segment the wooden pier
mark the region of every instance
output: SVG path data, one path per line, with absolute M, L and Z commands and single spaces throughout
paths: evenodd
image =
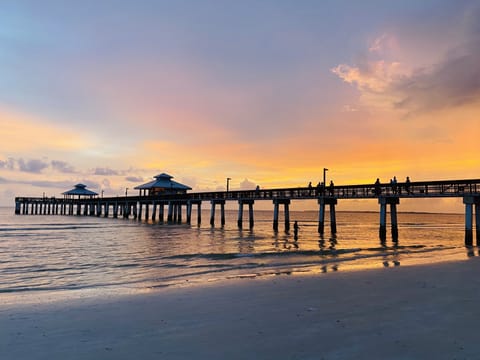
M 473 217 L 475 213 L 475 224 L 476 244 L 480 246 L 480 179 L 466 180 L 432 181 L 385 184 L 371 184 L 285 188 L 238 191 L 202 192 L 171 195 L 154 195 L 111 197 L 76 198 L 15 197 L 15 213 L 26 215 L 74 215 L 134 218 L 163 222 L 165 221 L 165 207 L 167 207 L 167 222 L 183 222 L 182 214 L 185 208 L 186 223 L 191 223 L 192 208 L 196 205 L 197 223 L 201 224 L 201 210 L 202 202 L 210 202 L 210 225 L 215 226 L 216 205 L 220 207 L 220 224 L 225 225 L 225 205 L 227 201 L 237 201 L 239 206 L 237 223 L 239 227 L 243 227 L 243 206 L 248 204 L 250 229 L 254 226 L 254 213 L 253 208 L 255 201 L 272 201 L 274 209 L 273 220 L 273 230 L 278 231 L 280 207 L 284 209 L 284 224 L 287 231 L 290 227 L 289 207 L 292 200 L 317 199 L 319 207 L 318 232 L 323 235 L 325 226 L 325 206 L 329 206 L 331 233 L 337 233 L 335 207 L 340 199 L 377 199 L 380 207 L 379 236 L 383 242 L 387 238 L 387 206 L 390 206 L 390 220 L 392 241 L 398 241 L 397 207 L 401 198 L 424 198 L 455 197 L 462 198 L 465 205 L 465 245 L 473 245 Z

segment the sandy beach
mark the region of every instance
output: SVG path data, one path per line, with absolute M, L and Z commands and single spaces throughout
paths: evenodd
M 234 280 L 197 286 L 157 289 L 150 293 L 105 299 L 87 298 L 39 305 L 19 306 L 2 306 L 0 313 L 0 352 L 3 359 L 223 359 L 479 359 L 480 353 L 476 341 L 478 337 L 480 292 L 480 259 L 472 258 L 466 261 L 436 265 L 404 267 L 392 267 L 376 270 L 320 274 L 316 276 L 281 276 Z

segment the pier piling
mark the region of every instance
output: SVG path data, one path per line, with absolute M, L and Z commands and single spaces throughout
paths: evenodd
M 211 208 L 210 225 L 213 227 L 215 224 L 215 208 L 216 204 L 219 204 L 221 208 L 221 226 L 224 226 L 225 224 L 225 200 L 223 199 L 212 199 L 211 202 Z
M 274 200 L 273 198 L 274 208 L 273 229 L 278 232 L 279 207 L 280 204 L 284 205 L 284 214 L 285 226 L 285 230 L 288 231 L 290 227 L 290 222 L 289 209 L 290 199 L 286 198 L 275 198 Z
M 252 199 L 239 199 L 238 202 L 239 206 L 237 223 L 239 228 L 243 228 L 243 204 L 247 204 L 249 208 L 249 228 L 253 228 L 254 224 L 254 220 L 253 209 L 254 200 Z
M 464 196 L 463 201 L 465 205 L 465 246 L 473 246 L 473 211 L 475 208 L 475 218 L 476 240 L 477 246 L 480 246 L 480 196 Z
M 322 235 L 324 234 L 325 214 L 325 208 L 327 204 L 329 205 L 330 217 L 330 221 L 331 233 L 334 234 L 337 232 L 336 221 L 336 217 L 335 206 L 337 203 L 337 198 L 333 197 L 322 197 L 318 199 L 319 210 L 318 229 L 319 234 Z
M 398 229 L 397 210 L 396 205 L 400 204 L 399 203 L 399 197 L 395 196 L 378 197 L 378 201 L 380 205 L 380 217 L 379 236 L 382 243 L 386 241 L 386 227 L 387 209 L 387 205 L 390 205 L 391 224 L 392 238 L 393 241 L 396 242 L 398 241 Z

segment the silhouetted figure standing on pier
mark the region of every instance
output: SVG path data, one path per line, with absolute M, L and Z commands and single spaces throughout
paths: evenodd
M 397 180 L 395 175 L 390 181 L 391 189 L 392 189 L 392 193 L 395 194 L 397 193 Z
M 329 192 L 332 197 L 334 194 L 334 184 L 332 180 L 331 179 L 329 186 Z
M 410 195 L 410 180 L 408 175 L 406 178 L 405 185 L 405 189 L 408 195 L 409 193 Z
M 374 188 L 374 192 L 376 196 L 379 196 L 381 193 L 381 184 L 379 178 L 377 178 L 374 185 L 375 186 Z
M 322 195 L 323 197 L 324 193 L 324 186 L 323 182 L 319 182 L 317 185 L 317 195 Z

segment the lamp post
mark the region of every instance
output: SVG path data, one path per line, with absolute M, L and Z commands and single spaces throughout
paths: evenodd
M 326 186 L 326 173 L 328 170 L 327 168 L 323 168 L 323 182 L 325 188 Z
M 125 190 L 125 197 L 127 197 L 128 189 L 129 189 L 128 186 Z
M 101 198 L 103 198 L 104 192 L 104 190 L 101 190 Z
M 227 179 L 227 183 L 226 190 L 228 194 L 229 188 L 229 183 L 231 179 L 232 178 L 227 177 L 226 181 Z

